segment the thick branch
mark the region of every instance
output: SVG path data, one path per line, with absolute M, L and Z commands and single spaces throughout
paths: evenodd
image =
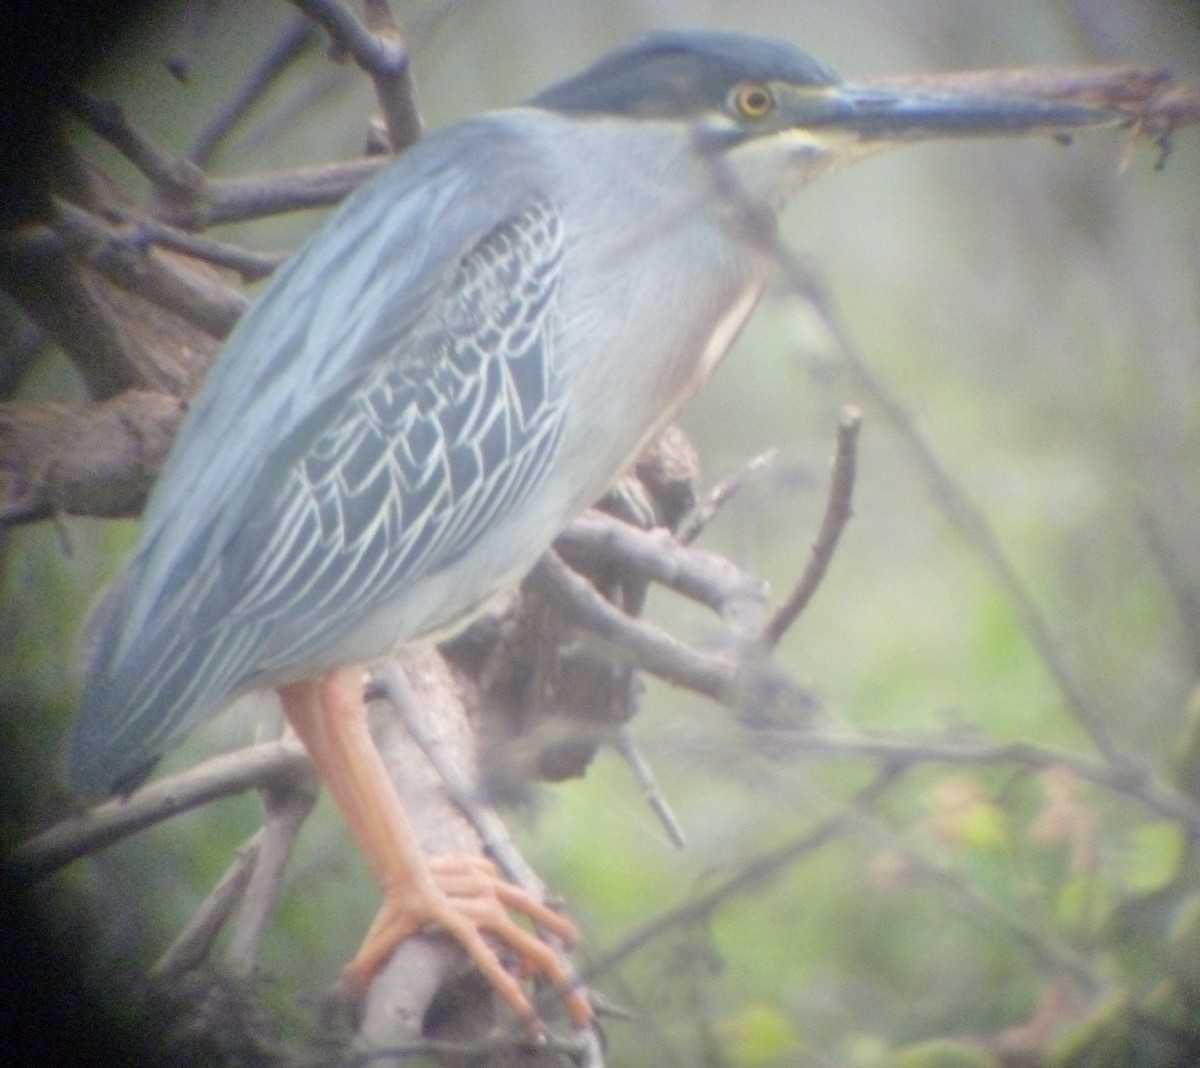
M 242 292 L 219 279 L 213 272 L 199 270 L 197 265 L 184 266 L 179 259 L 147 247 L 147 231 L 136 226 L 121 234 L 95 215 L 60 201 L 61 221 L 56 228 L 73 251 L 82 256 L 106 278 L 196 325 L 215 338 L 225 338 L 249 305 L 249 300 Z
M 82 371 L 90 393 L 97 398 L 112 397 L 124 389 L 145 387 L 149 382 L 136 370 L 151 363 L 150 353 L 133 353 L 138 343 L 72 258 L 62 237 L 49 227 L 36 227 L 0 238 L 0 282 L 39 327 L 58 341 Z
M 572 522 L 556 539 L 555 548 L 573 566 L 584 567 L 598 559 L 617 564 L 624 573 L 636 573 L 709 607 L 742 635 L 758 634 L 767 588 L 763 580 L 739 568 L 725 556 L 682 545 L 664 530 L 645 531 L 596 511 L 590 511 Z
M 61 514 L 89 515 L 116 518 L 138 514 L 170 448 L 186 407 L 182 401 L 167 394 L 131 389 L 102 404 L 84 407 L 55 404 L 0 403 L 0 524 L 30 522 Z
M 202 190 L 187 198 L 178 198 L 163 207 L 159 214 L 164 220 L 185 230 L 202 230 L 214 225 L 276 215 L 291 211 L 330 206 L 339 202 L 387 163 L 387 158 L 363 158 L 316 165 L 249 177 L 206 180 Z

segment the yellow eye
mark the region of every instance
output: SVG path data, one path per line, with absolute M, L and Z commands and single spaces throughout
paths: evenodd
M 754 120 L 762 119 L 774 109 L 775 101 L 771 91 L 760 83 L 748 82 L 736 86 L 731 95 L 732 102 L 737 112 L 744 118 Z

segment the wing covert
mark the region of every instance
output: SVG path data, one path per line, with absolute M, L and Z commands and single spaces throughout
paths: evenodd
M 262 622 L 272 634 L 255 667 L 269 673 L 317 652 L 381 605 L 402 594 L 405 584 L 450 565 L 526 498 L 548 466 L 560 430 L 561 412 L 554 379 L 554 299 L 558 286 L 562 244 L 561 222 L 549 203 L 538 198 L 490 231 L 462 258 L 401 359 L 379 355 L 371 361 L 372 373 L 343 397 L 342 407 L 290 471 L 272 506 L 230 545 L 228 565 L 241 592 L 231 614 L 240 626 Z

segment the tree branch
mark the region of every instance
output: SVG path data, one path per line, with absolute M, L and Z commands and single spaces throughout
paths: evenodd
M 422 125 L 416 101 L 416 92 L 410 69 L 408 43 L 392 15 L 386 0 L 364 0 L 366 24 L 360 22 L 346 6 L 334 0 L 292 0 L 298 7 L 327 30 L 338 48 L 351 56 L 372 79 L 382 110 L 393 152 L 400 152 L 421 137 Z
M 127 798 L 112 799 L 67 819 L 18 847 L 8 858 L 8 865 L 17 877 L 28 880 L 39 879 L 73 861 L 191 809 L 277 781 L 287 781 L 296 776 L 311 776 L 311 765 L 304 751 L 295 743 L 279 741 L 259 744 L 214 758 L 184 772 L 151 782 Z
M 767 648 L 772 649 L 804 610 L 820 585 L 844 528 L 852 513 L 852 497 L 857 465 L 857 439 L 861 424 L 861 413 L 855 408 L 847 406 L 843 410 L 838 429 L 837 442 L 825 512 L 817 535 L 811 546 L 809 560 L 801 577 L 786 600 L 764 628 L 762 639 Z

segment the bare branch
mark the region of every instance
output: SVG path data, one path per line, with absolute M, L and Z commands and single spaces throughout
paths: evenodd
M 220 755 L 184 772 L 152 782 L 128 797 L 110 800 L 76 816 L 72 816 L 20 846 L 8 857 L 12 872 L 20 878 L 30 880 L 41 878 L 77 859 L 181 813 L 219 799 L 261 787 L 273 781 L 311 774 L 311 763 L 296 743 L 278 741 L 256 745 L 231 753 Z
M 740 569 L 726 557 L 682 545 L 665 530 L 645 531 L 592 509 L 572 522 L 555 540 L 555 550 L 574 566 L 586 566 L 598 557 L 619 565 L 623 572 L 634 572 L 711 608 L 740 635 L 758 635 L 768 588 L 763 580 Z
M 614 747 L 630 768 L 646 802 L 658 818 L 673 845 L 682 851 L 686 846 L 686 836 L 682 825 L 659 787 L 652 768 L 641 752 L 627 723 L 617 730 Z
M 310 767 L 308 775 L 298 775 L 270 782 L 262 789 L 264 816 L 262 835 L 252 873 L 243 896 L 237 922 L 225 954 L 225 963 L 233 976 L 251 976 L 257 967 L 262 945 L 278 902 L 287 866 L 299 831 L 314 807 L 318 795 L 319 783 L 315 770 Z
M 687 901 L 639 927 L 610 950 L 593 961 L 586 970 L 584 978 L 591 983 L 618 967 L 624 960 L 657 941 L 669 932 L 704 922 L 720 907 L 737 896 L 762 887 L 842 834 L 856 819 L 882 796 L 896 778 L 895 772 L 885 770 L 878 774 L 835 813 L 787 843 L 739 867 L 736 871 Z
M 372 79 L 383 113 L 393 151 L 397 153 L 420 139 L 422 125 L 416 101 L 415 88 L 410 69 L 408 45 L 385 0 L 364 0 L 366 24 L 360 22 L 346 6 L 334 0 L 292 0 L 300 9 L 329 32 L 337 47 L 350 55 Z
M 150 243 L 182 253 L 190 258 L 236 271 L 244 282 L 252 282 L 271 274 L 286 258 L 286 254 L 256 252 L 219 240 L 198 236 L 134 211 L 109 206 L 109 211 L 119 216 L 129 227 L 127 240 L 136 246 Z M 229 286 L 231 292 L 241 293 Z
M 50 227 L 33 227 L 0 238 L 0 282 L 40 328 L 56 339 L 81 370 L 91 394 L 100 399 L 111 397 L 126 388 L 143 388 L 150 384 L 137 370 L 153 363 L 150 353 L 135 352 L 139 343 L 71 258 L 63 238 Z
M 553 551 L 545 554 L 528 579 L 539 592 L 563 609 L 590 635 L 611 646 L 617 659 L 626 659 L 666 680 L 722 701 L 731 701 L 737 689 L 738 669 L 734 661 L 694 650 L 653 625 L 626 615 L 603 598 L 588 582 L 570 569 Z
M 243 178 L 208 179 L 195 196 L 177 199 L 161 206 L 161 215 L 165 221 L 186 230 L 200 230 L 222 223 L 237 222 L 299 210 L 329 206 L 338 203 L 382 167 L 388 159 L 375 157 L 316 165 Z
M 840 321 L 824 293 L 791 255 L 781 248 L 776 252 L 781 269 L 795 294 L 814 310 L 856 383 L 882 411 L 912 455 L 944 515 L 981 557 L 1020 621 L 1024 631 L 1056 683 L 1074 717 L 1086 731 L 1097 749 L 1115 765 L 1128 759 L 1114 744 L 1104 721 L 1106 717 L 1092 696 L 1087 694 L 1066 661 L 1053 630 L 1020 577 L 983 512 L 966 495 L 930 443 L 909 416 L 900 400 L 877 375 Z
M 0 403 L 0 526 L 41 520 L 60 513 L 118 518 L 138 514 L 168 453 L 185 408 L 177 397 L 149 391 L 128 390 L 100 405 L 82 407 L 56 404 Z
M 296 17 L 289 22 L 233 97 L 205 126 L 194 142 L 188 154 L 190 159 L 199 166 L 204 166 L 221 143 L 294 61 L 311 48 L 317 37 L 316 27 L 306 18 Z
M 767 648 L 773 648 L 803 611 L 820 585 L 844 528 L 852 513 L 852 496 L 857 466 L 857 439 L 861 424 L 861 412 L 848 406 L 843 409 L 838 428 L 837 442 L 825 512 L 817 535 L 810 548 L 809 560 L 799 581 L 764 629 L 762 639 Z
M 66 97 L 66 106 L 95 133 L 107 141 L 132 163 L 151 183 L 157 197 L 168 203 L 180 200 L 188 202 L 200 196 L 206 181 L 203 171 L 190 160 L 174 156 L 159 147 L 129 120 L 121 106 L 111 101 L 102 101 L 79 89 L 72 89 Z
M 872 759 L 884 767 L 908 768 L 919 765 L 942 764 L 1009 767 L 1036 770 L 1059 765 L 1070 769 L 1077 777 L 1105 790 L 1131 798 L 1157 816 L 1179 822 L 1200 838 L 1200 804 L 1183 792 L 1173 789 L 1151 776 L 1109 763 L 1081 758 L 1066 752 L 1026 743 L 997 743 L 987 739 L 890 734 L 850 730 L 768 729 L 756 731 L 757 736 L 768 739 L 778 752 L 801 753 Z
M 242 897 L 254 871 L 265 829 L 259 828 L 237 851 L 233 861 L 219 882 L 213 887 L 192 918 L 152 967 L 151 974 L 164 979 L 173 979 L 198 967 L 206 960 L 222 929 Z
M 86 256 L 87 262 L 107 278 L 126 289 L 134 291 L 154 304 L 178 315 L 219 339 L 228 334 L 249 305 L 249 300 L 242 292 L 222 281 L 212 273 L 199 271 L 196 265 L 186 266 L 179 260 L 146 247 L 147 229 L 135 226 L 120 234 L 97 217 L 64 201 L 59 201 L 60 221 L 56 228 L 72 252 Z

